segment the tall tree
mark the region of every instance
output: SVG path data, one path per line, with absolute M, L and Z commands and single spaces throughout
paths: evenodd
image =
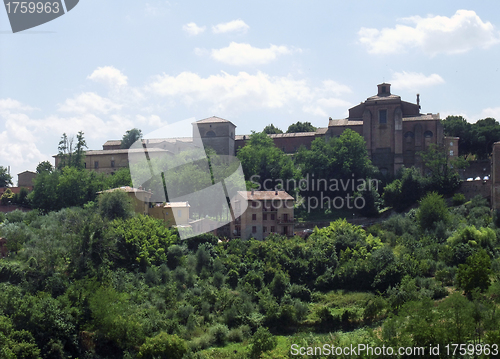
M 122 139 L 121 146 L 121 148 L 125 149 L 129 149 L 132 145 L 135 142 L 139 139 L 142 138 L 142 132 L 140 129 L 134 128 L 133 129 L 126 131 Z
M 470 155 L 472 151 L 473 140 L 472 124 L 467 121 L 464 117 L 460 116 L 447 116 L 442 122 L 444 128 L 444 132 L 446 136 L 459 137 L 459 155 L 465 158 Z
M 263 132 L 267 134 L 280 134 L 284 132 L 280 129 L 276 127 L 272 124 L 269 124 L 271 125 L 267 125 L 264 129 Z
M 51 173 L 54 169 L 50 162 L 48 161 L 44 161 L 39 163 L 36 169 L 36 172 L 39 174 L 44 173 L 46 172 Z
M 0 166 L 0 187 L 6 187 L 13 184 L 12 181 L 12 176 L 8 173 L 8 169 L 2 166 Z
M 58 145 L 58 153 L 59 161 L 58 168 L 61 169 L 71 164 L 73 152 L 73 144 L 74 138 L 72 137 L 68 137 L 66 133 L 63 133 L 63 134 L 60 141 Z
M 291 133 L 308 132 L 314 132 L 316 131 L 316 127 L 315 127 L 309 122 L 302 122 L 298 121 L 297 123 L 290 125 L 287 131 L 287 133 Z
M 84 148 L 88 148 L 85 140 L 83 131 L 79 131 L 77 135 L 77 142 L 75 148 L 75 152 L 73 157 L 73 161 L 72 165 L 77 168 L 84 168 L 85 154 Z

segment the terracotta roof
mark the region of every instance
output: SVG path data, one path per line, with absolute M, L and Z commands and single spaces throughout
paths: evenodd
M 284 191 L 278 191 L 276 195 L 276 191 L 253 191 L 253 195 L 251 191 L 238 191 L 237 193 L 243 197 L 248 199 L 249 200 L 271 200 L 275 199 L 284 200 L 294 200 L 294 198 L 286 192 Z
M 109 140 L 102 146 L 112 146 L 121 145 L 122 140 Z
M 164 205 L 164 208 L 171 208 L 186 207 L 190 207 L 189 203 L 187 202 L 169 202 Z
M 317 134 L 321 135 L 326 133 L 328 130 L 328 128 L 326 127 L 324 128 L 317 128 L 316 133 Z
M 25 171 L 24 171 L 20 173 L 17 174 L 19 175 L 27 173 L 33 174 L 37 174 L 38 173 L 31 171 L 27 170 Z
M 400 100 L 401 98 L 400 96 L 391 94 L 389 95 L 381 95 L 383 96 L 376 95 L 369 97 L 368 97 L 366 101 L 381 101 L 396 100 Z
M 301 132 L 297 133 L 291 133 L 273 134 L 269 134 L 268 136 L 272 138 L 277 138 L 300 137 L 304 137 L 315 136 L 316 134 L 316 132 Z
M 124 186 L 122 187 L 110 189 L 104 191 L 96 192 L 98 193 L 113 192 L 119 190 L 129 193 L 149 193 L 148 191 L 141 189 L 135 188 L 128 186 Z
M 413 121 L 432 120 L 440 120 L 440 116 L 438 112 L 438 114 L 434 114 L 428 113 L 430 114 L 419 115 L 421 116 L 407 117 L 403 117 L 402 121 Z
M 333 120 L 329 120 L 329 127 L 336 126 L 350 126 L 363 125 L 363 121 L 351 121 L 347 119 L 339 119 L 335 120 L 331 119 Z
M 196 123 L 231 123 L 232 125 L 232 122 L 215 116 L 213 116 L 211 117 L 194 122 Z

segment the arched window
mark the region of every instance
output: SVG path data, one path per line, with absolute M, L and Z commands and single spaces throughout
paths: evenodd
M 431 138 L 433 137 L 433 133 L 430 131 L 425 131 L 424 134 L 424 138 Z
M 207 137 L 215 137 L 216 135 L 214 131 L 209 131 L 204 135 Z
M 384 176 L 386 176 L 388 173 L 388 169 L 384 167 L 382 168 L 380 168 L 380 173 Z
M 414 137 L 415 137 L 413 132 L 409 131 L 407 132 L 406 132 L 404 136 L 406 144 L 407 143 L 411 143 L 413 141 Z

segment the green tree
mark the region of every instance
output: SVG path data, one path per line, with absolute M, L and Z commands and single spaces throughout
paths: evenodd
M 165 332 L 161 332 L 153 338 L 146 338 L 145 344 L 140 345 L 138 357 L 146 359 L 181 359 L 188 350 L 186 342 L 175 334 L 171 335 Z
M 271 334 L 267 328 L 263 327 L 259 327 L 253 336 L 251 340 L 251 345 L 250 358 L 254 359 L 258 359 L 262 353 L 272 350 L 277 346 L 277 341 L 275 337 Z
M 268 125 L 263 129 L 263 131 L 264 133 L 269 134 L 280 134 L 284 132 L 280 129 L 276 127 L 272 124 Z
M 490 277 L 492 273 L 491 264 L 491 259 L 485 250 L 481 249 L 472 255 L 468 257 L 465 264 L 460 264 L 458 270 L 457 277 L 457 281 L 460 288 L 463 289 L 466 295 L 470 296 L 473 291 L 477 289 L 482 292 L 486 291 L 489 287 L 491 283 Z
M 314 132 L 316 131 L 316 127 L 315 127 L 309 122 L 302 122 L 298 121 L 297 123 L 293 124 L 288 127 L 287 133 L 291 133 L 310 132 Z
M 75 145 L 74 140 L 74 136 L 69 137 L 64 132 L 58 145 L 58 156 L 59 160 L 58 169 L 61 169 L 68 166 L 75 167 L 79 169 L 84 167 L 85 153 L 83 148 L 87 148 L 86 142 L 84 138 L 84 133 L 80 130 L 77 135 L 77 141 Z
M 7 205 L 12 203 L 14 198 L 14 194 L 10 188 L 7 188 L 0 198 L 0 203 L 3 205 Z
M 241 162 L 246 181 L 251 180 L 261 184 L 267 179 L 271 179 L 271 184 L 267 184 L 265 190 L 271 190 L 282 181 L 285 182 L 289 179 L 297 178 L 300 172 L 296 169 L 292 159 L 275 146 L 273 141 L 266 133 L 253 133 L 246 146 L 239 150 L 237 156 Z M 255 174 L 257 177 L 252 178 Z
M 39 163 L 36 169 L 36 172 L 39 174 L 47 172 L 49 173 L 53 172 L 54 168 L 53 167 L 49 161 L 44 161 Z
M 102 216 L 111 220 L 118 218 L 125 219 L 129 218 L 133 216 L 133 208 L 132 201 L 130 197 L 125 191 L 120 190 L 116 190 L 111 192 L 105 192 L 101 194 L 98 199 L 99 203 L 99 211 Z
M 455 161 L 451 161 L 449 155 L 444 146 L 438 146 L 432 143 L 425 152 L 420 152 L 421 156 L 426 169 L 429 173 L 430 180 L 429 189 L 437 191 L 443 194 L 453 193 L 460 185 L 460 177 L 457 171 L 457 169 L 463 165 L 464 161 L 459 160 Z
M 493 143 L 500 141 L 500 124 L 493 118 L 486 118 L 477 121 L 476 123 L 472 125 L 473 141 L 471 151 L 476 155 L 478 159 L 487 159 L 491 155 Z
M 132 145 L 135 142 L 141 138 L 142 138 L 142 133 L 140 129 L 134 128 L 133 129 L 126 131 L 126 132 L 123 137 L 121 143 L 121 148 L 125 149 L 129 149 Z
M 417 222 L 422 230 L 429 229 L 434 229 L 436 223 L 441 221 L 446 224 L 449 222 L 450 218 L 449 210 L 442 196 L 434 192 L 428 194 L 420 201 L 418 211 L 417 209 L 416 216 Z
M 8 169 L 2 166 L 0 166 L 0 187 L 3 187 L 12 186 L 12 176 L 8 173 Z

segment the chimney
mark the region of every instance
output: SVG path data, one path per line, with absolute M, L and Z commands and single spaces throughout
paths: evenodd
M 253 197 L 254 193 L 254 189 L 251 190 L 251 194 Z
M 278 195 L 278 190 L 276 188 L 275 195 Z
M 420 100 L 419 96 L 420 96 L 417 92 L 416 98 L 417 96 L 417 102 L 416 102 L 420 110 L 421 107 L 420 106 Z

